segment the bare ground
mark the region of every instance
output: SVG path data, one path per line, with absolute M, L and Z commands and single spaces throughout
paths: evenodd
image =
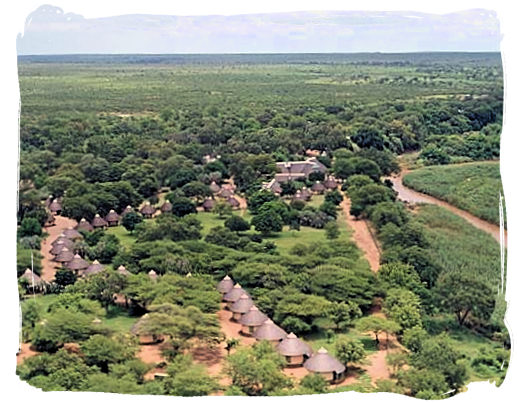
M 377 272 L 380 264 L 380 250 L 371 231 L 368 226 L 367 222 L 365 220 L 357 219 L 350 214 L 350 210 L 351 200 L 343 193 L 344 200 L 341 204 L 345 219 L 348 225 L 353 231 L 353 238 L 356 244 L 363 252 L 373 272 Z

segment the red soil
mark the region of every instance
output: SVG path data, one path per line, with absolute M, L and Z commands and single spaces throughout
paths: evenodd
M 20 350 L 17 354 L 17 365 L 19 365 L 23 363 L 24 359 L 28 358 L 29 357 L 34 356 L 39 354 L 32 346 L 30 343 L 21 343 L 20 348 Z
M 347 223 L 353 230 L 353 238 L 358 247 L 362 250 L 373 272 L 377 272 L 380 264 L 380 250 L 371 231 L 368 226 L 367 222 L 364 220 L 357 219 L 350 214 L 350 209 L 351 201 L 344 193 L 344 199 L 341 205 L 342 211 L 343 209 L 345 219 Z
M 54 279 L 56 268 L 60 266 L 60 264 L 51 260 L 55 257 L 50 252 L 52 246 L 51 244 L 62 232 L 70 227 L 74 227 L 77 224 L 75 220 L 65 217 L 59 216 L 55 216 L 55 225 L 44 229 L 49 234 L 42 242 L 41 246 L 42 262 L 41 260 L 42 267 L 41 278 L 45 281 L 50 282 Z
M 160 343 L 144 345 L 141 345 L 138 353 L 137 354 L 137 358 L 138 358 L 145 363 L 150 364 L 157 364 L 165 361 L 161 353 L 162 345 L 163 347 L 163 342 Z

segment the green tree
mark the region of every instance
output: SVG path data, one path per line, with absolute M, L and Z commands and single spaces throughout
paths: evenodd
M 337 239 L 340 235 L 340 231 L 339 227 L 335 221 L 330 221 L 324 226 L 326 238 L 330 240 L 335 239 Z
M 365 350 L 363 345 L 360 341 L 356 340 L 351 340 L 342 335 L 337 338 L 335 344 L 336 358 L 344 364 L 347 365 L 350 363 L 361 363 L 366 356 Z
M 485 321 L 489 319 L 495 307 L 494 291 L 484 282 L 469 274 L 455 272 L 443 275 L 438 281 L 435 290 L 441 307 L 444 311 L 454 313 L 460 326 L 464 324 L 469 315 Z
M 219 389 L 219 386 L 215 379 L 210 376 L 203 365 L 194 363 L 191 355 L 180 355 L 175 357 L 173 361 L 168 365 L 167 370 L 169 377 L 164 380 L 165 393 L 178 396 L 204 396 L 209 395 Z
M 420 298 L 411 291 L 406 289 L 399 288 L 389 289 L 386 299 L 385 299 L 383 308 L 389 317 L 400 325 L 401 330 L 407 329 L 422 325 L 420 302 Z
M 275 212 L 266 210 L 263 210 L 253 217 L 251 223 L 255 228 L 258 231 L 266 235 L 267 235 L 273 232 L 282 232 L 283 221 L 281 216 Z
M 235 232 L 239 232 L 246 231 L 250 229 L 250 224 L 243 218 L 239 216 L 233 215 L 226 219 L 224 224 L 226 228 L 230 230 Z
M 135 228 L 135 227 L 143 221 L 142 217 L 139 213 L 135 212 L 129 212 L 123 216 L 121 222 L 122 226 L 128 231 L 132 234 Z
M 124 342 L 102 335 L 94 335 L 81 344 L 81 351 L 84 355 L 87 365 L 95 365 L 99 367 L 101 371 L 107 373 L 111 364 L 115 364 L 123 362 L 132 358 L 137 350 L 136 345 L 127 342 L 127 340 Z
M 39 236 L 42 234 L 42 230 L 41 225 L 37 219 L 31 217 L 27 217 L 22 220 L 22 221 L 18 231 L 21 238 L 22 237 L 29 237 L 34 235 Z

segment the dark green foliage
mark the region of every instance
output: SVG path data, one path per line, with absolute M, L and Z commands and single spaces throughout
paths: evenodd
M 182 197 L 178 197 L 172 201 L 172 213 L 178 217 L 182 217 L 189 214 L 196 214 L 197 212 L 195 205 L 190 199 Z
M 246 231 L 250 229 L 250 225 L 246 220 L 239 216 L 233 215 L 232 216 L 225 220 L 224 224 L 226 228 L 227 228 L 232 231 L 239 232 Z
M 126 214 L 122 217 L 121 224 L 127 230 L 131 233 L 133 232 L 137 225 L 141 223 L 143 220 L 142 216 L 139 213 L 131 211 Z

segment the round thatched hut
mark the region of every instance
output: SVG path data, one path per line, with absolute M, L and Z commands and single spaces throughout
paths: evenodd
M 64 233 L 62 233 L 50 244 L 53 246 L 59 242 L 61 242 L 65 243 L 67 247 L 69 247 L 70 250 L 74 243 L 72 239 L 70 239 L 65 236 Z
M 248 293 L 244 290 L 242 288 L 239 284 L 235 284 L 233 288 L 228 292 L 223 295 L 223 301 L 226 302 L 226 306 L 228 309 L 230 304 L 237 301 L 243 294 L 247 294 Z
M 147 219 L 152 218 L 152 217 L 155 212 L 155 208 L 151 205 L 149 201 L 148 200 L 140 210 L 140 212 L 143 216 L 143 217 Z
M 94 227 L 84 218 L 82 218 L 75 228 L 76 230 L 81 231 L 86 231 L 88 232 L 93 231 Z
M 344 375 L 346 368 L 343 364 L 333 357 L 329 355 L 327 350 L 322 347 L 311 357 L 305 361 L 304 366 L 308 371 L 319 374 L 324 377 L 328 381 L 334 383 L 341 381 L 344 377 Z
M 324 182 L 324 185 L 326 189 L 332 190 L 336 189 L 338 186 L 338 184 L 336 180 L 333 176 L 329 176 Z
M 252 336 L 255 329 L 264 323 L 268 318 L 266 315 L 259 311 L 257 307 L 253 305 L 248 312 L 240 316 L 239 322 L 242 326 L 241 333 L 246 336 Z
M 267 340 L 271 342 L 275 346 L 281 342 L 287 335 L 287 333 L 277 325 L 270 319 L 267 319 L 265 322 L 254 330 L 253 335 L 257 340 Z
M 61 251 L 54 259 L 57 262 L 62 263 L 64 264 L 73 260 L 74 258 L 74 254 L 66 247 L 64 247 Z
M 233 196 L 233 191 L 227 188 L 224 188 L 220 191 L 219 196 L 226 199 Z
M 33 273 L 31 269 L 27 268 L 22 276 L 20 276 L 20 280 L 24 282 L 26 287 L 32 291 L 36 291 L 43 290 L 45 287 L 45 282 L 35 273 Z
M 61 203 L 56 199 L 55 198 L 49 206 L 49 209 L 52 214 L 58 215 L 61 213 L 62 209 Z
M 122 217 L 128 213 L 130 212 L 134 212 L 134 209 L 129 205 L 122 211 L 121 215 Z
M 117 226 L 119 225 L 120 217 L 115 211 L 116 210 L 111 209 L 104 219 L 107 223 L 107 226 L 110 227 Z
M 158 277 L 157 273 L 153 270 L 150 270 L 148 273 L 148 275 L 152 281 L 156 281 L 157 277 Z
M 69 227 L 69 228 L 63 231 L 64 236 L 68 238 L 69 239 L 74 240 L 83 238 L 83 236 L 75 229 L 71 227 Z
M 64 264 L 66 268 L 75 272 L 80 275 L 89 265 L 89 263 L 78 254 L 76 254 L 71 261 L 70 261 Z
M 238 209 L 240 207 L 240 203 L 235 197 L 231 196 L 232 197 L 227 198 L 227 202 L 233 207 L 231 208 Z
M 301 190 L 301 194 L 304 199 L 305 200 L 307 201 L 311 199 L 312 194 L 311 191 L 304 186 Z
M 221 189 L 219 185 L 214 181 L 213 180 L 209 186 L 210 190 L 213 194 L 217 194 Z
M 150 318 L 148 313 L 146 313 L 131 327 L 130 331 L 139 338 L 139 344 L 152 344 L 161 342 L 164 340 L 164 336 L 159 334 L 153 334 L 150 330 L 146 329 L 147 322 Z
M 63 249 L 63 248 L 67 247 L 70 251 L 73 247 L 73 242 L 70 240 L 65 238 L 67 242 L 63 241 L 65 240 L 60 240 L 53 245 L 50 251 L 51 254 L 55 256 L 59 255 Z
M 297 338 L 295 334 L 291 332 L 276 346 L 276 349 L 279 354 L 285 357 L 288 365 L 291 366 L 302 366 L 305 360 L 306 360 L 311 356 L 313 352 L 310 346 L 301 340 Z
M 168 213 L 172 211 L 172 204 L 169 200 L 165 200 L 165 201 L 160 208 L 161 212 L 164 213 Z
M 232 320 L 235 321 L 239 321 L 239 320 L 243 314 L 247 313 L 254 304 L 251 298 L 246 294 L 242 294 L 238 300 L 230 305 L 229 309 L 232 313 Z
M 212 211 L 215 206 L 215 202 L 213 199 L 209 198 L 203 202 L 202 206 L 204 210 L 205 211 L 209 212 Z
M 233 280 L 227 275 L 217 284 L 217 289 L 220 293 L 225 294 L 227 293 L 233 288 L 234 284 Z
M 126 266 L 121 265 L 117 268 L 117 272 L 122 275 L 127 276 L 131 274 L 125 267 Z
M 98 273 L 104 270 L 105 269 L 103 265 L 101 264 L 96 260 L 94 260 L 87 268 L 84 272 L 85 277 L 86 276 Z
M 92 221 L 92 226 L 96 229 L 100 228 L 104 228 L 108 226 L 108 224 L 99 214 L 95 214 L 95 216 Z
M 320 181 L 318 181 L 312 185 L 311 189 L 314 193 L 318 194 L 322 194 L 324 193 L 326 188 L 325 187 Z

